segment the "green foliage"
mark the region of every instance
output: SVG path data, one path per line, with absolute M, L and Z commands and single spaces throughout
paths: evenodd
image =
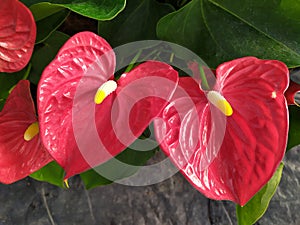
M 237 205 L 236 210 L 239 225 L 251 225 L 255 223 L 260 218 L 261 218 L 267 209 L 270 201 L 274 194 L 281 179 L 282 172 L 284 165 L 282 162 L 273 176 L 265 186 L 243 207 Z
M 42 2 L 40 3 L 34 4 L 30 6 L 30 9 L 34 17 L 35 21 L 39 21 L 44 19 L 64 9 L 64 7 L 59 6 L 51 4 L 52 3 L 46 2 Z
M 30 8 L 33 13 L 34 16 L 36 21 L 37 31 L 36 43 L 40 43 L 47 39 L 65 20 L 69 14 L 69 10 L 53 5 L 45 3 L 44 4 L 40 3 L 41 4 L 36 4 L 34 5 Z
M 290 150 L 291 148 L 296 146 L 300 144 L 300 108 L 297 106 L 289 106 L 289 130 L 288 139 L 287 150 Z
M 159 3 L 154 0 L 128 0 L 125 10 L 120 13 L 117 17 L 110 21 L 99 22 L 98 31 L 99 35 L 107 39 L 111 45 L 115 47 L 126 43 L 140 40 L 157 39 L 156 34 L 156 25 L 159 19 L 169 13 L 175 10 L 171 5 Z
M 179 10 L 166 16 L 159 21 L 157 29 L 157 34 L 161 39 L 177 43 L 187 47 L 196 53 L 209 65 L 214 68 L 221 63 L 239 57 L 252 55 L 260 58 L 280 60 L 284 62 L 290 67 L 295 67 L 300 65 L 300 39 L 298 38 L 300 34 L 300 8 L 299 3 L 295 0 L 275 1 L 271 0 L 263 1 L 257 1 L 243 0 L 234 2 L 229 0 L 194 0 Z M 291 8 L 291 5 L 295 6 L 292 11 L 292 14 L 288 13 Z
M 102 185 L 106 185 L 111 183 L 115 180 L 117 180 L 128 177 L 132 175 L 137 172 L 139 168 L 145 164 L 155 153 L 156 149 L 151 150 L 147 151 L 138 151 L 128 148 L 114 158 L 99 166 L 94 170 L 92 169 L 80 174 L 81 177 L 84 183 L 86 188 L 89 189 Z
M 276 59 L 284 62 L 291 68 L 300 67 L 300 4 L 298 0 L 242 0 L 238 1 L 226 0 L 132 0 L 74 0 L 20 0 L 32 10 L 37 26 L 37 35 L 35 48 L 30 63 L 25 69 L 12 74 L 0 73 L 0 110 L 1 110 L 10 91 L 21 79 L 29 79 L 31 83 L 37 85 L 44 69 L 54 58 L 61 47 L 68 40 L 69 36 L 57 30 L 67 18 L 71 11 L 86 17 L 98 20 L 98 33 L 103 37 L 114 47 L 131 42 L 140 40 L 159 39 L 173 42 L 188 48 L 197 54 L 210 66 L 215 68 L 222 62 L 249 55 L 267 59 Z M 148 151 L 136 151 L 128 148 L 114 158 L 99 166 L 94 170 L 88 170 L 80 175 L 87 189 L 112 183 L 113 181 L 131 176 L 155 154 L 156 149 Z M 237 206 L 236 210 L 239 225 L 249 225 L 254 223 L 264 214 L 275 191 L 280 181 L 283 168 L 283 164 L 281 164 L 272 178 L 244 207 Z M 65 172 L 56 162 L 52 162 L 30 176 L 35 179 L 48 182 L 61 187 L 65 187 L 63 181 Z M 300 144 L 300 108 L 293 106 L 289 106 L 289 129 L 287 150 Z M 140 56 L 140 58 L 157 53 L 144 51 L 137 54 L 136 49 L 132 49 L 132 56 Z M 167 55 L 173 61 L 174 52 L 170 51 Z M 133 60 L 132 67 L 135 65 Z
M 51 0 L 47 1 L 43 0 L 21 0 L 24 4 L 28 6 L 28 7 L 38 3 L 45 2 L 50 3 L 54 6 L 57 6 L 66 8 L 81 15 L 98 20 L 109 20 L 115 17 L 118 13 L 124 9 L 125 5 L 125 0 L 115 0 L 111 1 L 101 0 L 80 0 L 82 1 L 74 0 Z
M 30 69 L 31 69 L 31 65 L 30 64 L 22 70 L 21 71 L 10 74 L 6 73 L 0 73 L 0 110 L 2 109 L 8 96 L 10 91 L 19 81 L 23 79 L 27 79 Z
M 64 182 L 64 175 L 65 173 L 63 169 L 54 161 L 45 166 L 39 170 L 30 175 L 30 177 L 40 181 L 45 181 L 52 184 L 63 188 L 65 187 Z
M 31 58 L 32 68 L 30 72 L 29 79 L 32 83 L 37 84 L 43 71 L 48 64 L 54 59 L 58 51 L 67 40 L 68 40 L 69 36 L 63 33 L 56 31 L 54 31 L 48 39 L 47 39 L 42 43 L 36 46 L 36 48 Z

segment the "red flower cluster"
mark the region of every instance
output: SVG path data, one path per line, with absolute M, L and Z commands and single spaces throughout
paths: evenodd
M 273 60 L 260 60 L 253 57 L 246 57 L 221 64 L 216 71 L 216 81 L 213 88 L 204 91 L 192 77 L 178 78 L 178 73 L 170 66 L 162 62 L 150 61 L 141 64 L 115 81 L 113 76 L 116 62 L 115 55 L 110 46 L 104 39 L 90 32 L 82 32 L 69 39 L 61 49 L 54 60 L 44 70 L 38 86 L 38 125 L 27 81 L 21 81 L 10 95 L 0 115 L 0 149 L 1 159 L 0 182 L 10 183 L 24 177 L 54 159 L 65 169 L 67 178 L 105 162 L 121 152 L 139 136 L 155 117 L 161 117 L 161 121 L 155 121 L 155 131 L 162 150 L 166 153 L 189 181 L 201 192 L 209 198 L 231 200 L 243 206 L 270 179 L 283 157 L 287 142 L 288 122 L 287 104 L 284 95 L 289 80 L 287 67 L 283 63 Z

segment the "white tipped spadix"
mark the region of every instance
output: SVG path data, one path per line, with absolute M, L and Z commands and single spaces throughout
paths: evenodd
M 94 100 L 95 104 L 101 104 L 107 96 L 108 96 L 114 91 L 117 89 L 117 83 L 113 80 L 109 80 L 101 85 L 98 89 L 95 95 Z
M 209 91 L 207 95 L 207 97 L 210 103 L 211 103 L 219 109 L 223 114 L 227 116 L 231 116 L 233 114 L 233 110 L 230 104 L 219 92 L 215 91 Z

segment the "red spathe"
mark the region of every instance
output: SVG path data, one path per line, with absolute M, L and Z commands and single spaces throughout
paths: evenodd
M 45 69 L 40 80 L 38 88 L 38 107 L 41 135 L 45 146 L 56 161 L 65 169 L 67 178 L 105 162 L 122 151 L 141 135 L 152 119 L 158 115 L 171 97 L 177 85 L 178 79 L 178 74 L 172 67 L 164 63 L 151 61 L 140 65 L 128 73 L 121 76 L 117 82 L 118 88 L 98 105 L 94 104 L 94 97 L 99 87 L 107 81 L 113 79 L 115 64 L 115 55 L 109 44 L 102 38 L 90 32 L 83 32 L 77 34 L 68 40 L 51 63 Z
M 17 0 L 2 0 L 0 6 L 0 68 L 0 72 L 15 72 L 20 70 L 24 68 L 28 63 L 31 57 L 33 50 L 35 42 L 36 36 L 36 25 L 33 16 L 31 12 L 24 4 Z
M 29 81 L 25 80 L 21 80 L 12 91 L 7 100 L 2 111 L 0 113 L 0 182 L 7 184 L 9 184 L 26 177 L 44 166 L 48 163 L 53 160 L 53 159 L 43 146 L 40 139 L 39 134 L 38 134 L 29 141 L 24 141 L 24 134 L 27 128 L 33 123 L 37 121 L 34 105 L 30 92 L 29 85 Z
M 216 69 L 216 83 L 213 89 L 221 94 L 230 104 L 233 110 L 233 114 L 227 117 L 207 100 L 206 95 L 192 77 L 180 78 L 179 85 L 171 102 L 160 115 L 165 122 L 159 121 L 155 123 L 156 138 L 161 142 L 160 146 L 191 183 L 195 187 L 207 197 L 218 200 L 230 200 L 244 206 L 270 179 L 283 158 L 286 147 L 288 128 L 288 115 L 287 104 L 283 94 L 287 87 L 289 79 L 287 67 L 281 62 L 273 60 L 262 60 L 252 57 L 246 57 L 224 63 Z

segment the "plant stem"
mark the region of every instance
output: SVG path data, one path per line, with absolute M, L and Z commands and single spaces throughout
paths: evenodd
M 200 64 L 198 67 L 199 67 L 201 82 L 201 87 L 205 90 L 210 90 L 210 89 L 205 73 L 203 68 Z
M 141 54 L 142 52 L 142 50 L 139 50 L 139 51 L 132 60 L 126 69 L 125 72 L 126 73 L 130 71 L 131 71 L 134 66 L 134 65 Z

